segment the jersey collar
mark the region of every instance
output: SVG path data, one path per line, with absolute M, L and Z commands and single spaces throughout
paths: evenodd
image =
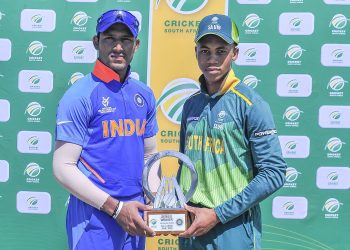
M 110 68 L 105 65 L 98 59 L 95 64 L 92 74 L 101 80 L 106 83 L 109 83 L 114 80 L 120 83 L 120 76 L 114 71 Z M 127 78 L 130 73 L 130 66 L 128 66 L 127 74 L 125 79 Z
M 235 74 L 232 68 L 227 75 L 225 80 L 224 84 L 219 91 L 212 95 L 210 96 L 213 98 L 217 97 L 215 96 L 223 95 L 230 89 L 235 87 L 240 81 L 235 75 Z M 201 91 L 207 94 L 208 94 L 206 86 L 206 83 L 204 75 L 201 75 L 199 79 L 199 80 L 201 87 Z

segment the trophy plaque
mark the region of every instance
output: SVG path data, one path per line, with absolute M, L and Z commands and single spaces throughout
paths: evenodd
M 157 235 L 168 234 L 177 235 L 189 228 L 190 220 L 189 212 L 184 209 L 184 205 L 190 200 L 194 193 L 198 182 L 198 176 L 194 166 L 190 159 L 185 155 L 179 152 L 170 150 L 164 150 L 152 155 L 145 165 L 143 172 L 143 187 L 145 194 L 153 204 L 153 210 L 144 211 L 144 218 L 148 226 L 154 230 Z M 183 162 L 182 167 L 186 166 L 191 171 L 191 185 L 189 191 L 184 195 L 177 181 L 175 176 L 170 177 L 164 176 L 161 177 L 160 184 L 155 195 L 155 197 L 150 190 L 148 182 L 148 176 L 153 165 L 163 157 L 174 157 Z

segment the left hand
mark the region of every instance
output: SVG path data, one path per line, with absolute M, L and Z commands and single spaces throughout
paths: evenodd
M 194 217 L 194 220 L 190 227 L 184 232 L 180 234 L 179 233 L 179 237 L 189 238 L 190 237 L 197 236 L 201 236 L 205 234 L 215 226 L 219 221 L 218 217 L 217 217 L 215 212 L 214 209 L 202 208 L 194 207 L 187 205 L 185 205 L 185 209 L 191 213 Z

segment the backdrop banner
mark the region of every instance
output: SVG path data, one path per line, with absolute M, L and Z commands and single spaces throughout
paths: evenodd
M 183 104 L 188 97 L 199 90 L 198 77 L 200 73 L 196 62 L 194 36 L 201 17 L 214 13 L 227 14 L 235 20 L 240 31 L 239 58 L 233 65 L 237 76 L 246 84 L 253 88 L 270 104 L 276 124 L 283 153 L 288 165 L 285 186 L 261 203 L 263 216 L 263 249 L 349 249 L 348 234 L 350 215 L 350 145 L 350 23 L 350 0 L 214 0 L 152 0 L 148 1 L 130 0 L 70 0 L 52 1 L 46 0 L 18 1 L 2 0 L 0 4 L 0 240 L 0 249 L 8 250 L 17 249 L 67 249 L 65 221 L 68 194 L 54 179 L 52 172 L 52 157 L 54 142 L 56 108 L 59 100 L 67 89 L 91 70 L 98 55 L 91 42 L 97 19 L 101 13 L 109 9 L 123 8 L 131 11 L 139 20 L 141 45 L 132 62 L 132 77 L 139 79 L 153 89 L 157 102 L 157 117 L 160 129 L 157 137 L 159 150 L 179 150 L 179 128 Z M 178 250 L 178 238 L 169 235 L 146 239 L 147 250 Z M 173 165 L 168 174 L 177 169 L 177 163 L 173 161 L 162 161 L 163 165 Z

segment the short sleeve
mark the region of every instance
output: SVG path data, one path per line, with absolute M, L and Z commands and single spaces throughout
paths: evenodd
M 154 136 L 158 131 L 158 126 L 156 116 L 156 100 L 153 94 L 152 92 L 150 99 L 147 114 L 147 119 L 145 132 L 144 137 L 147 138 Z
M 69 142 L 83 146 L 84 139 L 88 131 L 89 118 L 92 110 L 91 106 L 91 102 L 85 97 L 80 96 L 71 98 L 71 95 L 64 95 L 64 96 L 59 103 L 56 116 L 56 140 L 59 140 Z

